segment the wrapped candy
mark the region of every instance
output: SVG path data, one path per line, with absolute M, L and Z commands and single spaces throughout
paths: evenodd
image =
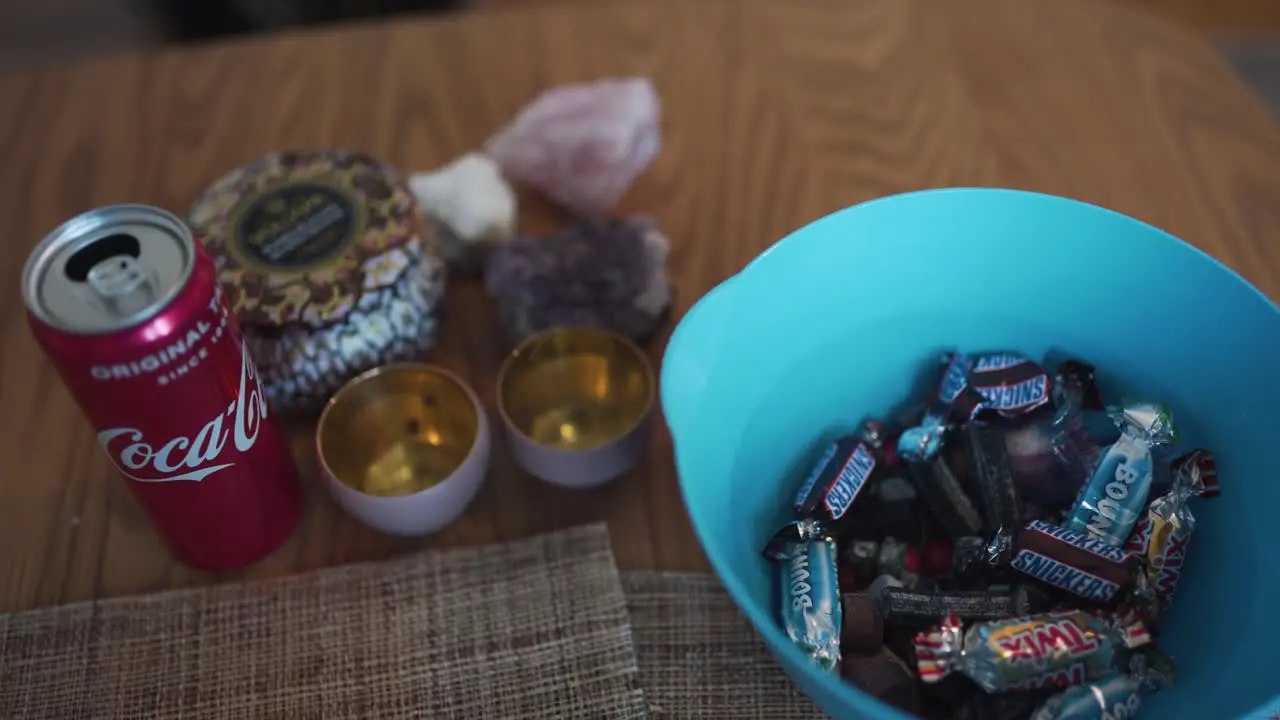
M 1066 611 L 974 624 L 966 630 L 957 617 L 948 616 L 936 626 L 917 635 L 915 642 L 919 676 L 924 683 L 937 683 L 952 672 L 965 674 L 987 692 L 1063 687 L 1080 684 L 1103 677 L 1112 671 L 1125 650 L 1142 646 L 1150 642 L 1145 626 L 1134 618 L 1126 616 L 1110 620 L 1078 611 Z
M 1116 671 L 1095 682 L 1070 688 L 1048 699 L 1035 712 L 1029 720 L 1109 720 L 1130 719 L 1136 717 L 1145 696 L 1157 692 L 1173 682 L 1173 663 L 1160 652 L 1149 646 L 1130 658 L 1128 672 Z
M 929 407 L 919 426 L 907 428 L 900 436 L 897 453 L 912 462 L 929 461 L 940 451 L 949 424 L 953 421 L 965 422 L 994 418 L 1020 418 L 1050 403 L 1052 383 L 1043 369 L 1024 355 L 1011 352 L 993 352 L 981 354 L 947 353 L 942 359 L 936 394 L 930 401 Z
M 911 462 L 921 462 L 933 459 L 941 449 L 952 405 L 967 387 L 969 371 L 973 364 L 971 356 L 963 353 L 949 353 L 943 356 L 939 369 L 936 395 L 930 399 L 929 405 L 919 425 L 905 429 L 899 437 L 897 454 Z
M 446 259 L 451 267 L 470 274 L 479 270 L 483 246 L 509 240 L 514 233 L 517 205 L 515 195 L 493 160 L 482 153 L 469 153 L 434 171 L 414 174 L 409 179 L 410 190 L 428 215 L 436 220 Z
M 584 217 L 606 217 L 631 184 L 656 156 L 660 146 L 660 100 L 651 82 L 645 78 L 614 78 L 591 83 L 565 86 L 546 91 L 525 108 L 509 125 L 488 140 L 485 150 L 495 159 L 507 177 L 529 185 L 570 210 Z
M 1219 484 L 1214 456 L 1210 451 L 1197 449 L 1175 460 L 1172 487 L 1168 494 L 1152 500 L 1126 544 L 1125 549 L 1141 557 L 1150 583 L 1155 592 L 1168 603 L 1180 577 L 1195 528 L 1195 519 L 1190 510 L 1189 500 L 1193 497 L 1215 498 L 1219 493 Z
M 1124 544 L 1141 516 L 1148 497 L 1154 472 L 1153 447 L 1170 444 L 1177 438 L 1171 415 L 1166 408 L 1155 402 L 1131 402 L 1109 411 L 1122 433 L 1120 439 L 1109 447 L 1094 469 L 1070 513 L 1067 528 L 1118 547 Z
M 921 692 L 909 665 L 888 648 L 882 646 L 872 653 L 845 657 L 841 664 L 841 673 L 844 678 L 863 691 L 906 712 L 914 714 L 920 711 Z
M 1032 720 L 1100 720 L 1117 717 L 1130 718 L 1135 717 L 1141 705 L 1140 687 L 1138 681 L 1120 672 L 1116 672 L 1096 682 L 1068 689 L 1051 698 L 1035 712 Z
M 585 325 L 607 328 L 642 343 L 655 332 L 671 304 L 672 295 L 665 270 L 668 242 L 651 217 L 639 216 L 628 219 L 584 222 L 553 235 L 538 237 L 524 236 L 493 248 L 485 269 L 485 284 L 497 307 L 498 317 L 510 341 L 514 343 L 548 328 L 567 325 Z
M 842 610 L 838 584 L 836 543 L 816 520 L 801 520 L 785 526 L 771 540 L 765 550 L 765 556 L 775 563 L 779 587 L 778 608 L 779 617 L 791 640 L 805 652 L 817 666 L 828 672 L 838 672 L 841 655 Z

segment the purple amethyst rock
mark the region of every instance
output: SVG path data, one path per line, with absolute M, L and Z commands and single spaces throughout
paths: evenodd
M 672 296 L 665 270 L 668 242 L 651 217 L 641 216 L 626 219 L 596 220 L 578 223 L 556 234 L 538 237 L 524 236 L 494 247 L 485 269 L 486 288 L 495 303 L 500 322 L 510 342 L 517 343 L 535 333 L 558 326 L 584 325 L 608 328 L 642 344 L 654 334 L 670 306 Z

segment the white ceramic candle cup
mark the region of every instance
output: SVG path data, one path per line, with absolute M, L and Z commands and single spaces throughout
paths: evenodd
M 439 531 L 464 513 L 485 480 L 491 451 L 490 430 L 482 407 L 474 392 L 455 375 L 439 367 L 416 363 L 397 363 L 375 368 L 352 379 L 329 400 L 321 415 L 315 432 L 319 469 L 334 500 L 350 514 L 372 528 L 394 535 L 419 536 Z
M 599 328 L 565 327 L 545 331 L 523 341 L 504 362 L 497 380 L 498 405 L 509 447 L 517 463 L 529 473 L 549 483 L 570 488 L 588 488 L 603 484 L 633 468 L 650 446 L 656 380 L 645 352 L 625 337 Z

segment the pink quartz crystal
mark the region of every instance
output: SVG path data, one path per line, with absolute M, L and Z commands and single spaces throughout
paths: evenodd
M 647 78 L 621 78 L 555 88 L 537 97 L 508 126 L 489 139 L 485 148 L 509 179 L 528 184 L 563 206 L 585 217 L 599 217 L 609 214 L 637 176 L 648 166 L 660 148 L 660 101 L 652 84 Z

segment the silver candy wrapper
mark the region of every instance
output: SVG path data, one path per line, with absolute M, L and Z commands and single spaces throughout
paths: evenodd
M 444 293 L 445 266 L 435 232 L 401 177 L 387 165 L 360 153 L 337 151 L 273 154 L 233 171 L 216 181 L 191 209 L 188 221 L 214 260 L 229 306 L 238 318 L 274 408 L 285 411 L 310 411 L 318 408 L 352 376 L 387 362 L 420 358 L 437 341 L 437 310 Z

